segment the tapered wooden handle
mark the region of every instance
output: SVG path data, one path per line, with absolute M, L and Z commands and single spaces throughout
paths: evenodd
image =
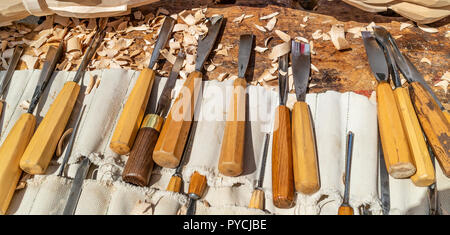
M 205 190 L 207 185 L 207 181 L 206 176 L 202 175 L 196 171 L 191 175 L 188 191 L 188 194 L 194 194 L 198 196 L 199 198 L 203 196 Z
M 444 111 L 443 111 L 445 118 L 446 116 L 447 122 L 449 122 L 450 124 L 450 113 L 446 110 Z
M 153 159 L 155 163 L 162 167 L 171 168 L 176 168 L 179 164 L 186 142 L 194 113 L 195 104 L 197 100 L 202 79 L 202 74 L 197 71 L 193 71 L 188 77 L 181 89 L 179 94 L 174 102 L 163 127 L 155 147 L 153 155 Z
M 15 190 L 17 184 L 20 178 L 22 171 L 19 167 L 19 162 L 25 149 L 31 138 L 35 128 L 36 123 L 36 119 L 32 114 L 26 113 L 20 117 L 11 130 L 0 148 L 0 214 L 5 214 L 7 210 Z
M 386 167 L 390 175 L 395 178 L 407 178 L 415 174 L 416 170 L 409 148 L 409 146 L 399 113 L 393 91 L 389 83 L 384 82 L 380 82 L 377 87 L 376 92 L 378 105 L 377 105 L 379 129 L 383 151 L 385 157 Z
M 354 212 L 352 207 L 348 206 L 340 206 L 338 210 L 338 215 L 354 215 Z
M 439 163 L 444 174 L 448 177 L 450 177 L 450 125 L 448 119 L 442 110 L 438 106 L 431 96 L 419 82 L 412 82 L 410 87 L 411 91 L 411 98 L 420 122 L 434 154 Z
M 3 109 L 4 103 L 6 101 L 0 100 L 0 119 L 3 113 Z
M 30 174 L 44 174 L 49 164 L 57 146 L 59 140 L 62 135 L 71 114 L 81 87 L 77 83 L 70 81 L 65 83 L 61 91 L 58 95 L 41 122 L 29 143 L 20 161 L 20 165 L 21 169 Z
M 124 106 L 121 114 L 115 128 L 110 144 L 110 148 L 115 152 L 122 155 L 128 154 L 135 140 L 136 135 L 143 119 L 154 81 L 155 76 L 155 72 L 148 68 L 144 68 L 141 72 Z
M 410 177 L 411 179 L 416 186 L 423 187 L 428 186 L 435 182 L 435 176 L 434 169 L 423 134 L 422 130 L 412 104 L 407 88 L 395 88 L 394 93 L 395 97 L 402 122 L 406 135 L 409 144 L 409 148 L 416 167 L 416 173 Z
M 294 204 L 294 182 L 293 169 L 292 146 L 291 132 L 290 111 L 286 106 L 278 106 L 276 109 L 273 135 L 272 158 L 272 179 L 273 201 L 274 205 L 279 208 L 291 208 Z
M 251 208 L 263 210 L 264 208 L 264 201 L 265 197 L 264 195 L 264 191 L 260 189 L 255 189 L 252 194 L 249 205 L 249 208 Z
M 246 98 L 246 81 L 241 78 L 237 78 L 234 82 L 234 88 L 232 97 L 228 111 L 227 116 L 221 150 L 218 166 L 219 172 L 227 176 L 237 176 L 241 174 L 243 170 L 243 165 L 245 133 Z
M 318 191 L 320 187 L 318 166 L 314 130 L 312 125 L 312 121 L 308 104 L 304 102 L 296 102 L 293 107 L 292 114 L 292 137 L 293 159 L 293 167 L 295 187 L 296 191 L 309 195 Z
M 182 182 L 182 178 L 179 176 L 172 176 L 166 189 L 166 191 L 168 191 L 180 193 L 181 191 Z

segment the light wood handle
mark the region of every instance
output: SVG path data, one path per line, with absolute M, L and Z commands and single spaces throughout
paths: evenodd
M 304 102 L 296 102 L 293 107 L 292 114 L 292 137 L 293 159 L 293 165 L 294 179 L 296 191 L 309 195 L 318 191 L 320 187 L 318 166 L 316 148 L 314 130 L 312 125 L 312 121 L 308 104 Z
M 198 196 L 198 197 L 202 197 L 207 185 L 207 181 L 206 176 L 202 175 L 196 171 L 191 175 L 188 191 L 188 194 L 194 194 Z
M 445 118 L 446 116 L 447 122 L 449 122 L 450 124 L 450 113 L 446 110 L 444 111 L 443 111 Z
M 5 214 L 7 210 L 15 190 L 17 184 L 20 178 L 22 171 L 19 167 L 19 162 L 25 149 L 31 138 L 35 128 L 36 123 L 36 119 L 32 114 L 26 113 L 22 114 L 11 130 L 0 148 L 0 214 Z
M 354 212 L 352 207 L 348 206 L 340 206 L 338 210 L 338 215 L 354 215 Z
M 414 105 L 417 115 L 430 145 L 435 156 L 438 161 L 443 172 L 448 177 L 450 177 L 450 123 L 442 110 L 440 110 L 438 106 L 431 96 L 419 82 L 412 82 L 410 88 L 411 99 Z
M 57 146 L 59 140 L 63 133 L 77 99 L 81 87 L 76 83 L 72 81 L 64 83 L 64 86 L 50 107 L 30 141 L 20 161 L 20 165 L 21 169 L 30 174 L 44 174 L 49 164 Z
M 434 169 L 422 131 L 422 130 L 412 104 L 407 88 L 399 88 L 394 89 L 394 93 L 402 122 L 403 127 L 406 133 L 409 145 L 409 148 L 416 167 L 416 173 L 410 177 L 411 179 L 416 186 L 425 187 L 430 185 L 435 182 L 435 176 Z
M 290 111 L 286 106 L 277 106 L 275 113 L 275 117 L 273 137 L 272 156 L 272 179 L 273 201 L 274 205 L 279 208 L 291 208 L 294 204 L 294 182 L 293 169 L 292 146 L 291 132 Z
M 180 193 L 181 191 L 182 182 L 182 178 L 178 176 L 172 176 L 166 189 L 166 191 L 168 191 Z
M 111 149 L 118 154 L 124 155 L 129 153 L 144 116 L 154 81 L 155 76 L 155 72 L 148 68 L 144 68 L 141 72 L 124 106 L 120 117 L 116 125 L 110 144 Z
M 155 163 L 162 167 L 171 168 L 176 168 L 179 164 L 186 142 L 194 113 L 195 105 L 198 97 L 199 89 L 201 85 L 202 75 L 199 71 L 195 71 L 190 74 L 185 82 L 170 111 L 164 124 L 154 150 L 153 159 Z
M 227 116 L 221 150 L 221 154 L 219 159 L 218 168 L 220 173 L 227 176 L 237 176 L 241 174 L 243 170 L 244 144 L 245 138 L 245 126 L 246 104 L 246 81 L 241 78 L 237 78 L 234 82 L 234 88 L 232 97 L 228 111 Z
M 417 171 L 413 161 L 409 148 L 409 146 L 399 113 L 393 91 L 389 83 L 384 82 L 380 82 L 376 89 L 377 99 L 378 105 L 377 105 L 379 129 L 383 151 L 385 157 L 386 167 L 390 175 L 395 178 L 407 178 L 411 176 Z
M 255 189 L 252 194 L 251 199 L 249 204 L 249 208 L 251 208 L 263 210 L 264 208 L 264 201 L 265 197 L 264 195 L 264 191 L 260 189 Z
M 0 100 L 0 120 L 3 113 L 3 109 L 4 103 L 6 101 Z

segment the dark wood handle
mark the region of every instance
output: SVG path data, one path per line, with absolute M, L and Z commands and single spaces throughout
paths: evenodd
M 154 163 L 152 157 L 153 150 L 156 144 L 159 135 L 158 131 L 152 128 L 148 127 L 143 128 L 139 129 L 136 139 L 131 151 L 123 172 L 122 177 L 124 181 L 133 184 L 141 186 L 147 186 L 149 182 Z
M 291 208 L 294 204 L 294 185 L 293 166 L 292 143 L 291 131 L 290 112 L 286 106 L 278 106 L 276 110 L 273 136 L 272 157 L 272 178 L 273 204 L 279 208 Z
M 196 171 L 196 172 L 193 173 L 190 179 L 188 194 L 194 194 L 198 196 L 198 197 L 202 197 L 203 194 L 206 188 L 207 182 L 206 176 L 202 175 Z

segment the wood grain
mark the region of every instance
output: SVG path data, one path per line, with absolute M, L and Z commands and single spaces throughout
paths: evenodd
M 182 178 L 179 176 L 174 176 L 176 175 L 172 176 L 166 189 L 166 191 L 168 191 L 180 193 L 181 191 L 182 182 Z
M 30 141 L 20 161 L 20 167 L 26 172 L 30 174 L 44 174 L 56 149 L 58 142 L 63 132 L 71 114 L 81 87 L 76 83 L 72 81 L 64 83 L 64 86 L 50 107 Z
M 179 164 L 193 118 L 195 106 L 198 97 L 202 79 L 202 73 L 195 71 L 190 74 L 185 82 L 170 111 L 164 124 L 154 150 L 153 159 L 155 163 L 162 167 L 171 168 L 176 168 Z
M 0 148 L 0 214 L 5 214 L 8 208 L 18 182 L 22 171 L 19 167 L 19 163 L 23 153 L 31 138 L 35 128 L 36 123 L 36 119 L 32 114 L 26 113 L 22 114 L 11 130 Z
M 0 119 L 3 113 L 3 109 L 5 101 L 4 100 L 0 100 Z
M 259 209 L 262 210 L 264 209 L 265 195 L 263 190 L 259 189 L 255 189 L 252 194 L 249 205 L 249 208 Z
M 202 197 L 207 185 L 207 181 L 206 176 L 202 175 L 196 171 L 191 175 L 188 191 L 188 194 L 194 194 L 198 196 L 198 197 Z
M 381 140 L 387 169 L 390 175 L 395 178 L 407 178 L 413 175 L 416 171 L 415 165 L 410 152 L 408 143 L 405 132 L 403 128 L 401 120 L 394 95 L 390 84 L 384 82 L 380 82 L 377 87 L 376 93 L 377 95 L 377 101 L 378 121 Z
M 434 154 L 440 165 L 442 170 L 447 177 L 450 177 L 450 125 L 447 118 L 442 110 L 441 111 L 436 103 L 422 85 L 417 82 L 412 82 L 410 88 L 411 99 L 413 103 L 421 125 Z
M 114 131 L 110 144 L 110 148 L 115 152 L 122 155 L 128 154 L 134 142 L 137 133 L 143 119 L 154 81 L 155 76 L 155 72 L 148 68 L 144 68 L 141 72 L 124 106 L 121 114 Z
M 292 147 L 290 113 L 289 109 L 285 106 L 277 106 L 275 113 L 272 153 L 272 186 L 273 202 L 276 207 L 281 208 L 291 208 L 294 204 L 294 183 L 293 168 Z
M 409 148 L 416 167 L 416 173 L 410 177 L 411 179 L 416 186 L 425 187 L 430 185 L 435 182 L 435 177 L 434 168 L 429 154 L 427 145 L 425 141 L 423 133 L 410 98 L 409 93 L 407 88 L 399 88 L 394 89 L 394 93 L 402 123 L 409 144 Z
M 222 140 L 221 152 L 218 165 L 219 172 L 224 175 L 229 176 L 237 176 L 241 174 L 243 170 L 244 144 L 245 144 L 245 127 L 246 105 L 246 80 L 238 77 L 234 82 L 234 86 L 233 93 L 228 110 L 223 139 Z
M 316 147 L 314 130 L 312 125 L 312 121 L 308 104 L 304 102 L 296 102 L 293 107 L 292 114 L 292 138 L 293 160 L 293 167 L 295 187 L 296 191 L 309 195 L 318 191 L 320 187 L 320 182 Z
M 354 215 L 354 212 L 352 207 L 348 206 L 340 206 L 338 210 L 338 215 Z

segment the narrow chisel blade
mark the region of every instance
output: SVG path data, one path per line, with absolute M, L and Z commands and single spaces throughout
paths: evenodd
M 63 215 L 72 215 L 75 213 L 81 193 L 84 179 L 85 179 L 89 170 L 91 164 L 90 160 L 86 157 L 85 157 L 77 171 L 74 179 L 72 185 L 66 205 L 63 212 Z
M 199 40 L 198 45 L 196 62 L 195 69 L 197 71 L 201 71 L 204 64 L 204 63 L 208 57 L 214 45 L 221 28 L 223 20 L 223 16 L 219 14 L 219 16 L 212 17 L 209 21 L 208 31 L 207 35 L 203 39 Z
M 370 67 L 373 74 L 378 81 L 389 81 L 389 71 L 387 63 L 383 49 L 380 46 L 373 35 L 367 31 L 361 32 L 366 52 L 369 62 Z
M 148 68 L 153 69 L 154 66 L 160 54 L 160 50 L 165 46 L 170 36 L 175 23 L 175 21 L 173 18 L 166 16 L 168 17 L 165 17 L 163 25 L 161 27 L 159 35 L 150 59 L 150 62 Z
M 240 78 L 244 78 L 249 63 L 252 50 L 253 47 L 254 35 L 250 34 L 240 35 L 239 51 L 238 58 L 238 77 Z

